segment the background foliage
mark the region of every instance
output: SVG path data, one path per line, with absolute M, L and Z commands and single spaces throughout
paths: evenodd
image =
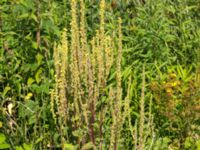
M 199 118 L 200 108 L 200 90 L 199 86 L 200 78 L 200 0 L 126 0 L 106 0 L 105 27 L 106 34 L 110 34 L 114 31 L 117 32 L 117 17 L 122 17 L 123 44 L 122 67 L 122 80 L 123 96 L 125 97 L 129 83 L 129 78 L 131 78 L 130 93 L 130 115 L 123 125 L 118 149 L 128 149 L 139 148 L 140 143 L 139 136 L 141 132 L 139 128 L 142 118 L 144 119 L 143 136 L 144 149 L 200 149 L 200 122 Z M 61 147 L 60 136 L 58 127 L 54 122 L 50 108 L 50 90 L 55 87 L 53 52 L 54 43 L 60 41 L 63 28 L 69 29 L 71 17 L 69 0 L 1 0 L 0 3 L 0 114 L 0 149 L 8 148 L 13 149 L 39 149 Z M 87 25 L 86 26 L 88 33 L 86 38 L 90 39 L 95 35 L 95 31 L 99 28 L 99 0 L 85 0 Z M 65 145 L 67 149 L 73 149 L 80 148 L 75 138 L 71 138 Z M 108 80 L 108 87 L 116 82 L 114 77 L 117 69 L 113 67 Z M 111 123 L 110 115 L 107 115 L 103 127 L 104 131 L 109 131 L 109 127 Z M 145 90 L 142 90 L 142 68 L 145 63 Z M 144 114 L 141 113 L 141 96 L 144 91 Z M 104 143 L 109 145 L 109 132 L 105 137 Z M 81 149 L 90 149 L 92 145 L 89 144 Z

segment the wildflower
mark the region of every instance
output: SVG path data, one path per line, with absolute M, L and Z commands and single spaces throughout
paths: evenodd
M 25 98 L 23 99 L 28 100 L 34 95 L 32 93 L 28 93 L 25 97 Z
M 172 83 L 172 87 L 176 87 L 177 86 L 177 82 L 176 81 Z
M 170 73 L 169 75 L 170 79 L 173 79 L 177 77 L 175 73 Z

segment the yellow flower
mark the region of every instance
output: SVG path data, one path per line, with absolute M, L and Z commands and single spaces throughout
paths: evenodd
M 172 80 L 173 79 L 177 77 L 175 73 L 170 73 L 169 76 Z
M 173 82 L 172 85 L 172 87 L 176 87 L 177 86 L 177 82 Z
M 29 100 L 33 95 L 32 93 L 28 93 L 25 97 L 25 100 Z
M 180 81 L 175 81 L 172 83 L 172 87 L 176 87 L 180 85 Z

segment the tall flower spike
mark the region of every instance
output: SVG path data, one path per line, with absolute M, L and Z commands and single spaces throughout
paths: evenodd
M 100 5 L 100 33 L 102 34 L 101 37 L 103 36 L 104 32 L 104 28 L 105 24 L 104 19 L 105 21 L 104 17 L 105 11 L 105 0 L 101 0 Z
M 82 0 L 80 0 L 80 47 L 81 59 L 82 57 L 81 61 L 83 62 L 80 62 L 82 66 L 80 66 L 80 73 L 82 77 L 82 80 L 85 84 L 87 90 L 88 88 L 88 82 L 87 84 L 88 76 L 88 64 L 90 60 L 89 59 L 89 53 L 87 39 L 86 29 L 85 16 L 85 8 L 84 1 Z
M 108 75 L 109 75 L 110 69 L 113 63 L 113 54 L 112 50 L 114 49 L 112 46 L 112 41 L 110 36 L 108 36 L 106 40 L 107 40 L 105 48 L 105 77 L 103 78 L 107 79 Z
M 113 122 L 112 123 L 110 133 L 111 131 L 110 136 L 110 141 L 109 150 L 112 150 L 113 148 L 113 147 L 115 140 L 115 135 L 114 137 L 115 133 L 116 120 L 115 109 L 114 105 L 115 107 L 114 103 L 115 105 L 114 101 L 115 97 L 116 99 L 115 94 L 113 89 L 112 86 L 109 90 L 109 96 L 108 98 L 111 111 L 111 114 Z
M 117 70 L 116 74 L 117 88 L 117 99 L 116 101 L 118 102 L 116 102 L 118 106 L 117 107 L 119 108 L 117 108 L 120 114 L 121 104 L 122 93 L 121 82 L 121 67 L 122 51 L 122 37 L 121 26 L 121 22 L 122 24 L 121 18 L 119 18 L 118 23 L 118 48 L 117 57 L 116 72 Z
M 117 150 L 118 142 L 118 140 L 120 136 L 121 128 L 123 124 L 123 120 L 122 111 L 122 106 L 121 102 L 122 98 L 121 78 L 121 67 L 122 49 L 122 37 L 121 26 L 121 22 L 122 22 L 120 18 L 119 17 L 118 24 L 118 47 L 116 63 L 116 83 L 117 81 L 116 90 L 116 94 L 115 101 L 111 103 L 113 103 L 113 107 L 111 111 L 112 115 L 112 118 L 113 122 L 111 128 L 111 132 L 110 149 L 112 149 Z
M 144 131 L 143 133 L 144 129 L 144 120 L 145 116 L 144 111 L 144 104 L 145 92 L 144 94 L 145 90 L 145 67 L 143 64 L 142 79 L 142 89 L 141 94 L 140 109 L 140 121 L 139 126 L 140 124 L 139 131 L 139 150 L 143 150 L 144 148 L 144 139 L 143 135 L 144 137 Z
M 61 53 L 60 51 L 61 57 L 61 66 L 62 66 L 60 70 L 60 95 L 59 93 L 60 101 L 60 114 L 63 118 L 64 116 L 66 121 L 66 118 L 67 105 L 66 92 L 66 85 L 67 87 L 66 78 L 67 63 L 68 53 L 68 46 L 67 37 L 66 33 L 67 31 L 65 28 L 64 31 L 62 33 L 61 45 L 60 49 Z
M 98 56 L 98 84 L 99 88 L 103 88 L 101 87 L 105 86 L 104 80 L 105 68 L 104 69 L 105 65 L 104 63 L 105 63 L 104 57 L 105 51 L 104 46 L 105 48 L 105 30 L 104 32 L 105 21 L 104 17 L 105 13 L 105 0 L 101 0 L 100 3 L 100 24 L 99 39 L 100 41 L 98 49 L 99 49 Z
M 117 120 L 115 140 L 114 147 L 115 150 L 117 149 L 118 139 L 119 139 L 121 130 L 120 131 L 122 124 L 122 117 L 123 117 L 121 112 L 122 106 L 121 102 L 122 98 L 122 94 L 121 79 L 121 67 L 122 51 L 122 40 L 121 23 L 122 23 L 121 18 L 119 18 L 118 23 L 118 45 L 117 62 L 117 67 L 116 71 L 117 69 L 116 77 L 117 85 L 116 89 L 117 87 L 116 96 L 117 94 L 116 101 L 116 110 Z
M 79 114 L 80 116 L 79 104 L 78 100 L 79 100 L 79 82 L 79 72 L 78 68 L 79 62 L 79 42 L 77 18 L 76 9 L 77 11 L 77 1 L 75 0 L 71 0 L 71 13 L 72 17 L 71 22 L 71 64 L 70 71 L 73 78 L 72 80 L 72 84 L 74 100 L 76 116 L 78 118 Z
M 122 31 L 121 26 L 122 21 L 120 17 L 118 20 L 118 46 L 117 61 L 117 83 L 118 93 L 120 93 L 121 87 L 121 66 L 122 52 L 122 33 L 121 29 Z

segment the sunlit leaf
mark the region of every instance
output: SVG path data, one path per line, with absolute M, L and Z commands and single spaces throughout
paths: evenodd
M 30 87 L 31 84 L 35 82 L 35 80 L 31 77 L 29 78 L 28 79 L 27 83 Z
M 11 87 L 7 86 L 6 86 L 3 91 L 2 96 L 4 97 L 7 93 L 7 92 L 11 90 Z
M 67 150 L 77 150 L 77 147 L 71 144 L 65 143 L 64 146 L 66 149 Z
M 40 65 L 43 59 L 43 55 L 42 55 L 38 53 L 36 56 L 37 61 L 38 65 Z
M 43 70 L 44 69 L 40 68 L 35 75 L 35 79 L 38 84 L 41 80 L 41 75 L 43 71 Z
M 93 142 L 88 142 L 90 143 L 87 143 L 84 145 L 83 146 L 81 149 L 82 150 L 89 150 L 95 147 L 94 146 L 92 143 Z
M 30 144 L 24 143 L 23 146 L 24 149 L 27 150 L 32 150 L 32 144 Z
M 15 146 L 16 150 L 25 150 L 20 146 L 16 146 L 16 148 Z
M 1 133 L 0 134 L 0 144 L 4 143 L 6 139 L 5 135 Z
M 10 148 L 10 145 L 6 143 L 2 143 L 1 145 L 0 143 L 0 149 L 5 149 L 3 150 Z

